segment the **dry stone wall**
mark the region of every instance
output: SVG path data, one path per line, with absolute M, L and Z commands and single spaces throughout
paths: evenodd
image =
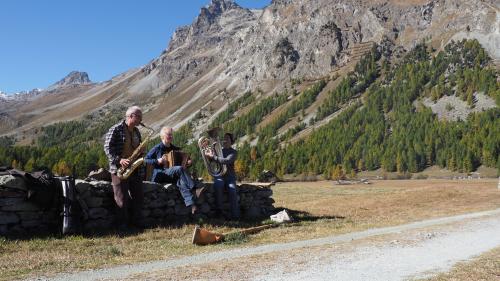
M 22 178 L 9 175 L 0 177 L 0 235 L 35 235 L 45 233 L 56 233 L 61 231 L 62 223 L 62 198 L 55 198 L 50 206 L 41 207 L 27 199 L 28 191 L 26 184 Z M 85 233 L 109 229 L 114 226 L 115 214 L 115 206 L 112 187 L 109 181 L 92 181 L 76 180 L 75 184 L 77 204 L 80 210 L 80 229 Z M 151 182 L 143 182 L 144 196 L 144 206 L 143 210 L 144 222 L 146 226 L 166 225 L 187 222 L 190 218 L 190 208 L 184 207 L 184 202 L 177 187 L 173 184 L 163 185 Z M 243 219 L 249 219 L 264 218 L 274 212 L 271 186 L 254 184 L 241 184 L 238 189 L 241 212 Z M 215 194 L 211 183 L 205 183 L 205 192 L 196 202 L 200 211 L 198 217 L 207 218 L 215 216 Z M 224 212 L 229 213 L 229 203 L 227 193 L 224 191 Z

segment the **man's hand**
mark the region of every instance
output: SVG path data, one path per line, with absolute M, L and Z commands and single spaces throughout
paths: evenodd
M 121 159 L 120 160 L 120 164 L 123 168 L 127 168 L 130 164 L 130 160 L 128 159 L 123 158 Z
M 158 165 L 164 165 L 164 160 L 166 160 L 162 157 L 160 158 L 158 158 L 157 161 Z
M 211 150 L 209 150 L 205 152 L 205 156 L 207 156 L 209 158 L 213 158 L 214 156 L 213 151 Z

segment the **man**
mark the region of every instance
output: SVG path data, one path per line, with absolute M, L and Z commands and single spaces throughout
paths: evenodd
M 128 159 L 141 142 L 141 135 L 137 127 L 142 122 L 142 112 L 140 108 L 135 105 L 127 109 L 124 120 L 110 128 L 106 135 L 104 149 L 109 160 L 109 164 L 115 201 L 117 206 L 117 222 L 120 230 L 126 230 L 128 222 L 138 227 L 143 228 L 142 215 L 142 209 L 144 196 L 142 186 L 142 181 L 140 168 L 135 171 L 125 180 L 120 179 L 117 175 L 117 171 L 120 166 L 125 168 L 132 164 Z M 128 206 L 132 204 L 132 221 L 129 221 Z
M 163 156 L 173 150 L 178 152 L 180 148 L 172 144 L 173 138 L 173 129 L 168 127 L 163 127 L 160 132 L 161 142 L 152 148 L 147 154 L 145 158 L 145 163 L 148 164 L 153 165 L 154 168 L 151 180 L 158 183 L 175 182 L 180 191 L 181 194 L 187 207 L 191 207 L 191 213 L 195 214 L 197 210 L 197 207 L 194 202 L 192 191 L 195 186 L 195 184 L 192 179 L 187 170 L 187 166 L 191 165 L 191 160 L 187 160 L 185 166 L 176 166 L 165 168 L 166 160 Z M 197 194 L 201 193 L 202 189 L 197 190 Z
M 226 133 L 224 137 L 222 153 L 224 155 L 220 156 L 214 155 L 212 151 L 206 151 L 205 155 L 214 161 L 226 165 L 227 169 L 226 173 L 222 176 L 214 177 L 214 185 L 217 209 L 216 212 L 218 217 L 222 216 L 222 206 L 223 190 L 226 186 L 229 194 L 231 214 L 231 219 L 238 220 L 240 217 L 240 208 L 238 198 L 236 183 L 236 174 L 234 168 L 234 163 L 237 157 L 237 151 L 231 147 L 234 142 L 234 136 L 230 133 Z

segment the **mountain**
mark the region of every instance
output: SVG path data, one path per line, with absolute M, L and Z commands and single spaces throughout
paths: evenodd
M 59 121 L 80 120 L 98 123 L 112 113 L 116 117 L 121 117 L 125 108 L 135 103 L 144 108 L 144 123 L 158 129 L 163 126 L 180 127 L 189 123 L 195 136 L 214 124 L 228 126 L 234 131 L 239 131 L 240 141 L 248 140 L 257 145 L 254 131 L 267 130 L 275 136 L 296 142 L 337 119 L 352 106 L 366 102 L 366 90 L 376 81 L 382 83 L 390 71 L 406 60 L 423 41 L 432 50 L 431 55 L 444 51 L 451 55 L 447 46 L 464 38 L 477 39 L 491 60 L 480 67 L 500 66 L 500 8 L 495 0 L 410 0 L 373 0 L 339 1 L 275 0 L 263 9 L 245 9 L 231 0 L 212 0 L 189 25 L 178 28 L 160 55 L 140 68 L 130 70 L 99 84 L 92 84 L 86 75 L 76 72 L 50 87 L 56 87 L 24 102 L 2 107 L 5 102 L 0 101 L 0 111 L 13 122 L 3 130 L 4 134 L 17 134 L 18 140 L 29 139 L 39 128 Z M 448 116 L 442 112 L 460 109 L 460 114 L 452 115 L 451 120 L 467 118 L 471 112 L 480 112 L 496 107 L 495 100 L 471 89 L 457 100 L 449 98 L 433 109 L 438 116 Z M 456 85 L 449 89 L 449 77 L 460 64 L 455 62 L 436 81 L 432 80 L 429 85 L 439 82 L 440 88 L 424 88 L 418 95 L 435 101 L 457 90 Z M 249 112 L 262 115 L 246 129 L 239 128 L 235 119 Z M 422 105 L 416 100 L 413 109 L 406 108 L 409 112 Z M 344 90 L 353 86 L 352 93 Z M 374 45 L 378 55 L 375 61 Z M 481 61 L 486 60 L 484 55 L 480 55 Z M 306 91 L 310 86 L 317 90 Z M 475 44 L 473 50 L 480 50 Z M 295 108 L 301 108 L 298 115 Z
M 372 42 L 384 44 L 388 55 L 395 56 L 424 40 L 440 51 L 451 40 L 466 38 L 477 38 L 493 59 L 500 59 L 500 13 L 495 1 L 473 1 L 457 0 L 371 1 L 363 0 L 353 1 L 305 0 L 273 1 L 269 6 L 259 10 L 250 10 L 241 7 L 231 0 L 212 0 L 207 6 L 203 7 L 191 25 L 179 27 L 172 36 L 168 46 L 160 56 L 138 69 L 129 71 L 100 84 L 92 84 L 85 73 L 74 72 L 48 89 L 67 85 L 88 85 L 75 92 L 74 88 L 64 89 L 72 94 L 55 97 L 44 96 L 15 108 L 16 113 L 12 117 L 22 124 L 21 128 L 13 128 L 5 133 L 28 129 L 57 121 L 79 118 L 90 112 L 111 107 L 116 108 L 136 103 L 147 109 L 145 120 L 157 129 L 163 125 L 180 126 L 201 110 L 223 108 L 225 103 L 221 93 L 225 93 L 226 98 L 233 100 L 248 90 L 260 89 L 266 93 L 278 91 L 288 85 L 292 79 L 313 80 L 329 75 L 340 68 L 358 60 L 360 56 L 359 49 L 365 44 Z
M 89 78 L 88 74 L 86 72 L 72 71 L 65 77 L 59 81 L 52 85 L 47 88 L 46 91 L 51 91 L 64 87 L 79 85 L 85 85 L 90 84 L 92 83 Z

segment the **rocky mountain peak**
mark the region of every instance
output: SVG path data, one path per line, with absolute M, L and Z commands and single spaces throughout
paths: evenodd
M 206 28 L 213 24 L 221 15 L 230 10 L 235 9 L 243 9 L 232 0 L 211 0 L 210 4 L 200 9 L 200 13 L 195 22 L 195 26 L 201 29 Z
M 212 14 L 219 14 L 219 15 L 228 10 L 236 8 L 242 8 L 232 0 L 211 0 L 210 4 L 205 7 L 205 9 L 209 11 Z
M 72 71 L 65 77 L 53 85 L 58 86 L 73 85 L 88 84 L 92 83 L 87 73 L 86 72 Z

